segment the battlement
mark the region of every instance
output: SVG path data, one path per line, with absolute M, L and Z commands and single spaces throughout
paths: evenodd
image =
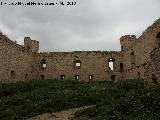
M 39 42 L 35 40 L 33 40 L 29 37 L 25 37 L 24 40 L 24 46 L 26 49 L 31 51 L 35 53 L 38 53 L 39 49 Z
M 24 37 L 24 41 L 28 41 L 29 40 L 36 43 L 39 43 L 39 41 L 31 39 L 30 37 Z
M 126 35 L 124 36 L 123 36 L 120 38 L 121 50 L 122 51 L 126 50 L 131 48 L 137 39 L 135 35 Z
M 124 35 L 126 36 L 122 36 L 120 39 L 120 41 L 129 40 L 136 40 L 136 35 Z
M 88 56 L 88 55 L 92 55 L 95 56 L 93 55 L 104 56 L 108 55 L 106 56 L 113 55 L 117 55 L 118 56 L 119 55 L 120 57 L 121 53 L 120 51 L 73 51 L 71 52 L 41 52 L 40 51 L 39 56 L 68 56 L 81 55 L 79 56 L 83 55 Z

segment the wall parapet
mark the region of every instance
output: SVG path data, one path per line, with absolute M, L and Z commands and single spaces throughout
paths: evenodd
M 101 56 L 110 55 L 114 55 L 112 54 L 119 56 L 117 55 L 121 55 L 123 54 L 119 51 L 74 51 L 70 52 L 40 52 L 39 55 L 42 56 L 62 56 L 71 55 L 69 56 L 78 55 L 76 54 L 81 55 L 103 55 Z
M 125 35 L 121 37 L 120 40 L 120 41 L 127 40 L 136 40 L 136 35 Z
M 150 26 L 144 31 L 138 39 L 144 39 L 149 33 L 153 33 L 155 30 L 155 29 L 160 27 L 160 18 L 157 20 Z
M 0 38 L 3 42 L 4 41 L 9 44 L 13 46 L 19 50 L 26 53 L 34 54 L 36 54 L 28 50 L 23 46 L 16 43 L 16 40 L 15 42 L 9 38 L 1 32 L 0 33 Z

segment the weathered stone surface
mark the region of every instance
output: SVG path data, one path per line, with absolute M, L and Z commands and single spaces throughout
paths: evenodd
M 6 36 L 0 33 L 0 67 L 1 71 L 0 72 L 0 81 L 5 82 L 13 82 L 21 80 L 42 79 L 63 79 L 74 80 L 78 77 L 79 80 L 89 81 L 90 80 L 112 80 L 144 78 L 147 81 L 153 81 L 153 77 L 159 81 L 160 75 L 160 48 L 159 50 L 160 44 L 160 19 L 156 21 L 155 20 L 154 24 L 147 28 L 147 30 L 138 38 L 134 35 L 126 35 L 121 37 L 120 41 L 122 49 L 121 51 L 84 51 L 62 52 L 44 52 L 40 53 L 38 52 L 39 48 L 39 42 L 35 40 L 30 39 L 30 37 L 24 37 L 24 46 L 19 45 L 12 41 Z M 113 61 L 114 65 L 113 66 L 113 70 L 110 69 L 109 65 L 109 61 Z M 80 66 L 76 66 L 78 60 Z

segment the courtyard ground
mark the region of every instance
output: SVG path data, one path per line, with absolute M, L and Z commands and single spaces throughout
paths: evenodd
M 141 120 L 158 120 L 160 117 L 160 85 L 153 85 L 145 87 L 143 80 L 136 80 L 120 81 L 116 82 L 112 81 L 96 82 L 92 82 L 72 81 L 68 80 L 64 81 L 60 80 L 34 80 L 30 81 L 4 84 L 0 84 L 0 120 L 22 120 L 31 119 L 29 120 L 38 119 L 43 119 L 67 120 L 67 119 L 80 120 L 136 120 L 134 119 Z M 88 108 L 82 108 L 85 106 L 91 106 Z

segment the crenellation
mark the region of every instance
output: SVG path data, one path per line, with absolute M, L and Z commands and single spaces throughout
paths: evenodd
M 136 35 L 124 35 L 126 36 L 122 36 L 120 39 L 120 41 L 127 40 L 136 40 Z
M 24 47 L 29 51 L 33 52 L 34 53 L 38 53 L 39 49 L 39 42 L 35 40 L 30 39 L 30 37 L 25 37 L 24 40 Z
M 108 55 L 121 55 L 121 52 L 119 51 L 75 51 L 71 52 L 41 52 L 39 53 L 41 57 L 42 56 L 73 56 L 77 54 L 78 55 L 99 55 L 103 56 Z

